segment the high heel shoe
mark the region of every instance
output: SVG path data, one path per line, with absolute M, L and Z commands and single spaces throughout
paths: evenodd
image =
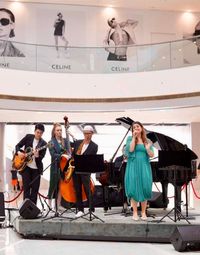
M 132 218 L 134 221 L 138 221 L 139 219 L 138 215 L 136 216 L 133 215 Z
M 146 215 L 142 215 L 141 220 L 146 221 L 147 221 L 147 216 Z

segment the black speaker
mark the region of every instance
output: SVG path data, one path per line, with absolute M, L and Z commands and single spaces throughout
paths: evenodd
M 4 199 L 4 195 L 1 191 L 0 193 L 0 222 L 3 222 L 5 219 L 5 212 Z
M 152 196 L 150 200 L 148 200 L 149 204 L 149 207 L 152 208 L 163 208 L 167 206 L 165 205 L 164 205 L 163 201 L 163 197 L 161 192 L 152 192 Z M 168 205 L 168 200 L 167 203 Z
M 189 225 L 187 226 L 178 226 L 174 231 L 170 239 L 170 240 L 176 251 L 196 250 L 200 250 L 200 225 Z
M 25 219 L 33 219 L 37 218 L 38 214 L 39 216 L 40 211 L 38 207 L 29 199 L 25 199 L 22 204 L 20 208 L 19 207 L 19 212 L 20 216 L 24 218 Z

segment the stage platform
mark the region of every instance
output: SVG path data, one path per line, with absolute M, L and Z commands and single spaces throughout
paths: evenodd
M 104 221 L 103 223 L 97 219 L 90 221 L 82 218 L 72 221 L 68 219 L 56 217 L 56 218 L 43 221 L 45 218 L 29 219 L 24 219 L 19 216 L 19 212 L 10 210 L 11 216 L 10 222 L 19 234 L 25 238 L 54 239 L 77 240 L 88 240 L 111 241 L 145 242 L 169 243 L 171 234 L 172 234 L 176 226 L 190 225 L 183 219 L 175 223 L 167 217 L 166 217 L 163 222 L 158 223 L 156 222 L 170 210 L 156 209 L 148 209 L 148 215 L 155 215 L 155 218 L 149 216 L 147 221 L 133 221 L 132 216 L 127 216 L 121 215 L 121 208 L 114 208 L 106 214 L 104 213 L 102 208 L 97 208 L 94 214 Z M 200 212 L 194 209 L 189 211 L 189 216 L 196 218 L 189 220 L 192 225 L 200 225 Z M 67 212 L 62 215 L 73 219 L 76 214 Z M 50 212 L 47 218 L 54 215 L 54 213 Z M 185 210 L 181 211 L 185 216 Z M 171 215 L 172 219 L 174 217 L 172 213 Z M 112 214 L 114 215 L 107 215 Z

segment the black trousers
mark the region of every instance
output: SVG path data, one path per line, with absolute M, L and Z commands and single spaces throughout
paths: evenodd
M 127 61 L 127 59 L 126 55 L 122 56 L 119 56 L 115 54 L 110 52 L 107 58 L 108 61 Z
M 37 204 L 37 197 L 39 189 L 40 183 L 40 181 L 41 177 L 38 169 L 33 169 L 27 166 L 23 171 L 21 175 L 22 175 L 23 186 L 24 194 L 24 199 L 28 198 L 29 199 L 34 203 Z
M 78 174 L 74 173 L 73 176 L 74 183 L 75 187 L 76 195 L 76 204 L 78 211 L 84 211 L 84 208 L 82 200 L 82 183 L 85 191 L 88 203 L 90 198 L 91 207 L 92 211 L 94 209 L 93 204 L 93 200 L 92 191 L 89 199 L 90 180 L 90 175 L 86 174 Z

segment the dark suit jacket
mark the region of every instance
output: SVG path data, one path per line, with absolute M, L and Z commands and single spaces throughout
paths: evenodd
M 82 154 L 85 155 L 95 155 L 97 153 L 98 149 L 98 145 L 92 141 L 91 141 L 88 146 L 84 153 Z M 76 154 L 77 151 L 79 146 L 83 141 L 84 140 L 76 140 L 74 143 L 74 152 L 72 153 Z
M 24 145 L 24 149 L 26 149 L 28 147 L 32 147 L 33 145 L 34 135 L 32 134 L 27 134 L 16 146 L 15 148 L 17 153 Z M 35 159 L 36 164 L 40 173 L 41 174 L 43 170 L 43 165 L 42 160 L 46 153 L 46 148 L 40 151 L 39 152 L 39 157 Z M 46 141 L 45 141 L 41 138 L 39 141 L 39 142 L 36 148 L 39 148 L 47 144 Z

